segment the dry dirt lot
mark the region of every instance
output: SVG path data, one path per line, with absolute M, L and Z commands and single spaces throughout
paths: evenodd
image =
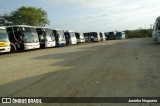
M 11 97 L 160 97 L 160 45 L 153 42 L 151 38 L 142 38 L 138 39 L 117 40 L 101 42 L 97 43 L 81 44 L 73 46 L 58 48 L 51 48 L 47 49 L 35 50 L 30 51 L 11 54 L 0 55 L 0 96 L 2 97 L 6 96 Z M 68 106 L 72 105 L 83 106 L 120 106 L 117 104 L 47 104 L 53 106 Z M 156 104 L 133 104 L 131 105 L 138 106 L 151 106 Z M 130 106 L 131 104 L 121 104 L 121 106 Z

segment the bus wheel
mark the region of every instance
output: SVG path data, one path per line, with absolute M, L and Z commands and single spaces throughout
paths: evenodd
M 12 45 L 11 46 L 11 52 L 13 53 L 17 51 L 16 47 Z

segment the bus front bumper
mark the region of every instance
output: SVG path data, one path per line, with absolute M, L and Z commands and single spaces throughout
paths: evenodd
M 10 48 L 11 50 L 10 46 L 6 46 L 4 47 L 0 47 L 0 53 L 9 52 L 10 52 Z
M 54 42 L 46 42 L 45 46 L 46 48 L 49 47 L 55 47 L 56 45 L 56 43 Z
M 27 43 L 29 44 L 25 44 L 25 50 L 37 49 L 40 48 L 40 44 L 38 43 L 32 43 L 34 44 Z

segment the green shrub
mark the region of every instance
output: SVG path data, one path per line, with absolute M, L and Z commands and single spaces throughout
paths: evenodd
M 150 37 L 152 36 L 152 29 L 140 29 L 136 30 L 127 30 L 125 31 L 127 38 L 137 38 Z

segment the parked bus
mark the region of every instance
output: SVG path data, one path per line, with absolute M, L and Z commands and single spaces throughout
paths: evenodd
M 11 44 L 11 52 L 15 52 L 19 50 L 25 50 L 36 49 L 40 48 L 40 45 L 38 35 L 34 27 L 26 25 L 12 25 L 14 26 L 9 26 L 6 28 L 8 33 L 10 42 Z
M 5 27 L 0 27 L 0 53 L 9 52 L 10 52 L 10 43 L 8 35 Z
M 160 17 L 158 17 L 155 22 L 153 29 L 152 36 L 153 40 L 157 42 L 160 42 Z
M 84 36 L 83 33 L 76 32 L 76 34 L 75 32 L 76 38 L 78 43 L 82 43 L 85 42 Z
M 73 44 L 71 45 L 77 44 L 77 41 L 76 36 L 74 31 L 65 31 L 66 45 L 68 45 Z
M 55 37 L 56 43 L 57 48 L 58 47 L 67 45 L 66 44 L 66 40 L 65 38 L 64 31 L 63 30 L 54 29 L 52 30 L 53 32 Z
M 126 37 L 125 32 L 117 32 L 116 35 L 116 39 L 125 39 Z
M 105 41 L 106 40 L 105 33 L 103 32 L 98 33 L 100 34 L 100 39 L 101 41 Z
M 108 32 L 107 37 L 108 40 L 112 40 L 116 39 L 116 32 Z
M 43 48 L 51 47 L 55 47 L 56 44 L 54 34 L 51 28 L 43 27 L 36 27 L 36 30 L 38 34 L 40 43 L 40 47 Z
M 99 42 L 101 38 L 100 39 L 100 34 L 97 32 L 90 32 L 88 33 L 91 38 L 91 42 Z

